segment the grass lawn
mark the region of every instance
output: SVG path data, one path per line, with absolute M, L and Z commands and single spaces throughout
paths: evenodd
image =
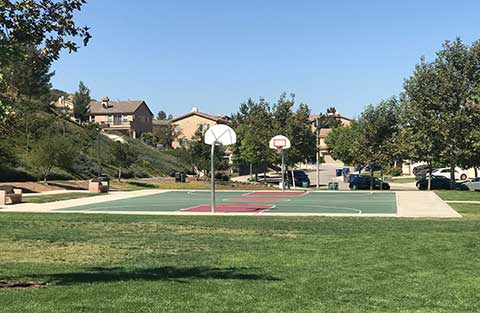
M 83 198 L 90 197 L 92 197 L 101 195 L 105 195 L 106 194 L 98 193 L 84 193 L 72 192 L 70 193 L 53 194 L 47 195 L 25 196 L 22 198 L 23 202 L 30 203 L 44 203 L 58 201 Z
M 454 208 L 465 214 L 463 219 L 327 218 L 222 217 L 126 216 L 55 214 L 0 214 L 0 280 L 28 280 L 49 283 L 45 289 L 0 289 L 0 302 L 4 312 L 279 312 L 477 312 L 480 305 L 480 205 L 454 204 Z
M 154 183 L 138 181 L 123 181 L 119 183 L 112 180 L 111 183 L 112 188 L 116 190 L 130 191 L 135 190 L 156 188 L 161 189 L 171 189 L 176 190 L 180 189 L 187 190 L 210 190 L 211 186 L 209 182 L 196 181 L 187 183 L 164 182 L 160 183 Z M 264 190 L 273 189 L 278 190 L 278 188 L 263 184 L 246 184 L 231 182 L 216 182 L 216 189 L 221 190 Z
M 480 201 L 480 192 L 463 191 L 455 190 L 439 190 L 435 191 L 443 200 L 450 201 Z
M 393 179 L 392 177 L 392 182 L 395 183 L 410 183 L 418 181 L 415 178 L 411 177 L 397 177 L 399 178 L 394 177 Z

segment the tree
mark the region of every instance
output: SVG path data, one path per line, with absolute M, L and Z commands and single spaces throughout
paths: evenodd
M 480 45 L 478 41 L 470 47 L 464 44 L 457 38 L 454 42 L 446 41 L 433 62 L 427 63 L 422 59 L 412 77 L 405 84 L 406 104 L 403 110 L 405 117 L 406 130 L 411 132 L 407 135 L 412 141 L 414 147 L 419 148 L 418 155 L 412 155 L 430 163 L 434 161 L 449 164 L 451 177 L 451 188 L 455 189 L 455 166 L 460 165 L 472 165 L 477 162 L 476 144 L 480 139 L 475 131 L 478 127 L 479 92 L 480 78 Z M 422 141 L 425 146 L 421 147 Z
M 359 132 L 357 139 L 358 149 L 358 157 L 361 161 L 370 165 L 370 173 L 372 177 L 371 182 L 371 189 L 373 189 L 373 170 L 375 164 L 385 165 L 390 163 L 397 157 L 399 153 L 395 144 L 395 138 L 399 130 L 399 107 L 397 99 L 392 97 L 379 103 L 377 106 L 370 105 L 363 111 L 358 121 L 357 128 Z
M 331 107 L 326 110 L 326 113 L 321 113 L 319 114 L 316 122 L 318 125 L 316 124 L 316 127 L 325 128 L 335 128 L 340 127 L 343 125 L 341 120 L 338 118 L 336 109 L 335 107 Z
M 401 98 L 401 106 L 400 115 L 402 127 L 399 137 L 401 144 L 401 149 L 403 157 L 408 158 L 414 161 L 422 161 L 427 162 L 429 169 L 428 190 L 431 189 L 432 164 L 440 162 L 440 153 L 443 148 L 443 143 L 442 139 L 439 135 L 444 127 L 443 121 L 438 116 L 439 111 L 438 106 L 439 100 L 437 96 L 438 83 L 436 77 L 435 69 L 432 63 L 428 63 L 422 58 L 420 62 L 416 67 L 413 75 L 405 81 L 404 86 L 405 91 Z
M 233 115 L 232 120 L 232 126 L 237 134 L 237 142 L 234 148 L 235 161 L 249 163 L 255 174 L 256 181 L 258 177 L 258 170 L 266 168 L 268 163 L 272 161 L 273 155 L 273 151 L 268 148 L 268 142 L 273 135 L 272 128 L 272 116 L 269 105 L 263 98 L 256 102 L 250 98 L 245 102 L 240 105 L 239 112 Z
M 158 119 L 156 120 L 166 120 L 167 118 L 167 113 L 166 115 L 165 111 L 161 110 L 158 113 L 156 118 Z
M 78 150 L 71 142 L 68 138 L 61 136 L 45 136 L 38 141 L 34 146 L 33 151 L 30 155 L 30 161 L 33 166 L 39 175 L 39 178 L 43 178 L 44 183 L 47 183 L 47 179 L 53 167 L 68 168 L 72 165 L 72 159 L 78 154 Z
M 176 128 L 174 125 L 168 123 L 164 123 L 166 124 L 156 126 L 153 131 L 153 133 L 156 139 L 157 143 L 161 144 L 165 147 L 170 148 L 172 148 L 173 143 L 181 134 L 181 130 Z
M 358 150 L 359 149 L 358 145 L 359 141 L 358 137 L 360 133 L 358 127 L 358 123 L 353 120 L 349 126 L 334 128 L 328 135 L 325 139 L 325 142 L 328 146 L 331 154 L 334 159 L 340 160 L 346 164 L 356 165 L 360 162 Z
M 149 132 L 143 132 L 141 136 L 141 141 L 146 144 L 150 146 L 154 146 L 157 144 L 157 140 L 153 133 Z
M 0 19 L 2 23 L 0 30 L 0 59 L 11 58 L 17 56 L 18 50 L 15 49 L 20 45 L 28 45 L 32 44 L 41 48 L 41 54 L 51 61 L 59 59 L 60 51 L 65 50 L 72 52 L 77 51 L 78 45 L 73 38 L 79 38 L 83 40 L 83 44 L 86 45 L 91 37 L 88 26 L 80 27 L 75 24 L 73 16 L 76 11 L 80 11 L 82 5 L 86 3 L 86 0 L 66 0 L 62 1 L 42 0 L 23 0 L 15 1 L 3 0 L 0 9 Z
M 291 163 L 306 162 L 311 162 L 315 160 L 315 155 L 317 150 L 316 143 L 316 136 L 311 127 L 309 119 L 310 114 L 310 110 L 307 105 L 302 103 L 294 114 L 291 123 L 289 132 L 290 132 L 291 147 L 288 152 L 288 159 Z
M 306 104 L 300 104 L 296 113 L 293 109 L 295 105 L 295 95 L 291 93 L 290 98 L 287 98 L 285 93 L 280 96 L 280 97 L 273 109 L 273 126 L 274 134 L 277 135 L 281 134 L 287 136 L 290 140 L 292 144 L 286 155 L 287 164 L 293 165 L 299 162 L 309 161 L 315 159 L 316 147 L 316 138 L 311 128 L 308 118 L 310 114 L 310 110 Z M 275 160 L 279 163 L 279 156 Z
M 122 169 L 126 169 L 130 167 L 137 161 L 138 157 L 138 152 L 135 147 L 127 143 L 114 142 L 110 151 L 111 157 L 111 164 L 118 169 L 118 182 L 120 182 L 122 174 Z
M 433 63 L 435 70 L 438 87 L 436 97 L 439 101 L 438 111 L 439 117 L 446 126 L 438 135 L 442 136 L 444 143 L 444 149 L 441 150 L 441 156 L 443 160 L 448 161 L 450 168 L 451 189 L 455 189 L 455 167 L 468 152 L 474 142 L 479 140 L 480 138 L 472 138 L 471 133 L 479 126 L 475 122 L 475 115 L 478 109 L 478 103 L 469 103 L 478 93 L 478 86 L 480 82 L 480 56 L 478 42 L 471 48 L 463 44 L 461 40 L 457 38 L 454 42 L 445 42 L 441 50 L 437 53 L 437 57 Z M 469 138 L 474 139 L 473 141 L 465 139 Z
M 80 82 L 78 91 L 74 93 L 73 99 L 73 103 L 74 117 L 82 123 L 88 120 L 89 113 L 89 107 L 91 100 L 90 91 L 81 80 Z
M 188 150 L 189 150 L 194 167 L 199 171 L 204 173 L 204 180 L 206 180 L 210 171 L 211 153 L 211 146 L 204 143 L 203 139 L 204 135 L 200 129 L 196 131 L 196 132 L 190 143 Z M 225 152 L 223 146 L 215 146 L 214 156 L 215 160 L 215 169 L 223 169 L 227 167 L 226 162 L 224 158 Z
M 80 10 L 86 0 L 67 0 L 56 2 L 49 0 L 23 0 L 15 1 L 3 0 L 0 6 L 0 19 L 2 26 L 0 30 L 0 129 L 5 129 L 12 120 L 12 111 L 17 109 L 14 105 L 15 101 L 24 93 L 31 96 L 40 86 L 40 91 L 49 80 L 48 71 L 53 61 L 58 59 L 62 50 L 77 51 L 78 46 L 74 39 L 81 38 L 85 46 L 91 37 L 88 27 L 78 27 L 73 18 L 74 13 Z

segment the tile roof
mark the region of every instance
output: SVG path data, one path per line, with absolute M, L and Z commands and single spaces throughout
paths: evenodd
M 195 115 L 214 121 L 222 123 L 229 123 L 229 121 L 228 117 L 219 115 L 212 115 L 205 113 L 196 111 L 192 111 L 174 118 L 169 121 L 173 123 L 193 115 Z
M 170 120 L 163 120 L 153 119 L 152 123 L 153 123 L 154 126 L 161 126 L 168 125 L 170 122 Z
M 318 118 L 319 115 L 317 114 L 311 114 L 313 115 L 309 115 L 309 121 L 313 122 L 314 121 Z M 340 119 L 346 120 L 350 121 L 351 119 L 341 115 L 337 115 L 336 117 Z
M 95 101 L 91 101 L 89 110 L 90 114 L 98 115 L 107 114 L 119 114 L 123 113 L 128 114 L 133 114 L 143 103 L 147 104 L 142 100 L 135 100 L 131 101 L 108 101 L 108 108 L 104 107 L 101 102 Z

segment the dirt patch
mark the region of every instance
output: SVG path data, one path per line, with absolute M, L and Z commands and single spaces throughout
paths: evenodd
M 0 289 L 7 289 L 34 288 L 32 289 L 41 288 L 46 288 L 47 284 L 42 282 L 24 281 L 0 281 Z

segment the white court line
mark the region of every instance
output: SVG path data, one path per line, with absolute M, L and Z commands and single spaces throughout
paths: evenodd
M 255 215 L 262 214 L 270 210 L 272 210 L 276 208 L 277 206 L 274 204 L 269 208 L 256 213 Z
M 314 208 L 321 208 L 337 210 L 342 210 L 353 211 L 359 214 L 363 214 L 362 210 L 353 208 L 344 207 L 340 207 L 322 206 L 317 206 Z M 299 211 L 301 212 L 277 212 L 279 213 L 283 213 L 290 214 L 288 213 L 294 214 L 301 213 L 305 213 L 307 212 L 303 212 Z M 273 207 L 262 212 L 262 213 L 269 210 L 273 209 L 275 206 Z M 326 214 L 335 214 L 335 213 L 327 212 L 329 213 L 324 213 Z M 343 214 L 341 213 L 336 213 L 338 214 Z M 322 214 L 324 214 L 323 213 L 319 213 Z M 344 213 L 347 214 L 349 213 Z

